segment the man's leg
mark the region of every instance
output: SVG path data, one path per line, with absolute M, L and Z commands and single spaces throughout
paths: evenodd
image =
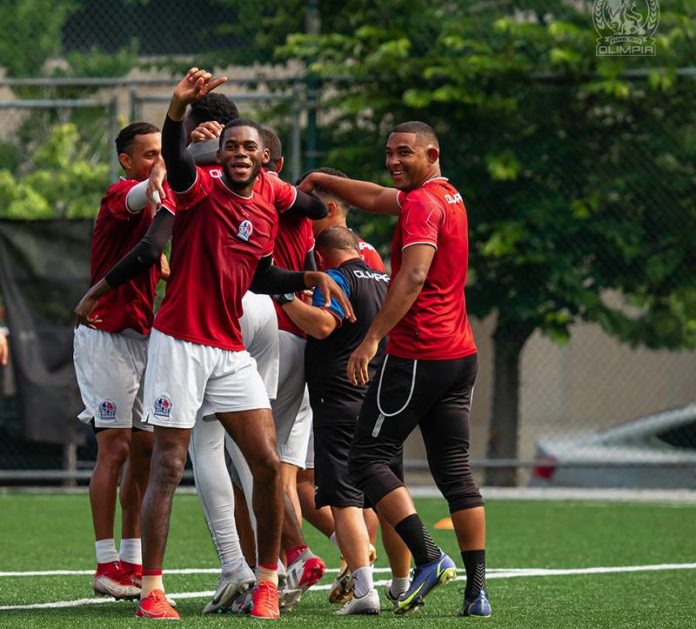
M 287 496 L 298 523 L 301 523 L 302 519 L 302 512 L 297 490 L 297 480 L 298 468 L 296 465 L 287 463 L 281 461 L 281 480 L 284 492 Z
M 266 580 L 277 581 L 276 569 L 280 546 L 283 507 L 280 477 L 280 464 L 275 443 L 275 428 L 272 415 L 269 409 L 255 409 L 246 411 L 225 413 L 217 413 L 218 418 L 232 438 L 238 445 L 251 470 L 254 479 L 253 496 L 253 506 L 257 521 L 258 549 L 258 564 L 268 572 Z
M 437 485 L 448 503 L 467 576 L 462 615 L 490 616 L 490 607 L 485 590 L 485 514 L 482 498 L 471 471 L 469 460 L 470 433 L 469 426 L 469 413 L 477 366 L 476 355 L 453 362 L 451 369 L 458 372 L 456 383 L 423 420 L 421 427 L 430 469 Z
M 236 599 L 246 593 L 253 585 L 255 581 L 253 574 L 243 557 L 234 517 L 235 503 L 232 483 L 226 466 L 224 445 L 225 437 L 225 430 L 215 416 L 198 417 L 192 432 L 189 448 L 197 491 L 208 527 L 221 564 L 221 572 L 218 585 L 212 599 L 203 609 L 203 613 L 213 613 L 230 608 Z
M 314 472 L 313 468 L 308 468 L 303 470 L 298 470 L 297 483 L 297 489 L 301 507 L 303 518 L 327 537 L 331 538 L 334 531 L 334 523 L 332 514 L 329 507 L 324 507 L 316 510 L 314 498 Z
M 139 429 L 134 427 L 131 434 L 130 450 L 126 469 L 123 476 L 120 489 L 120 501 L 122 512 L 122 523 L 120 553 L 119 551 L 121 565 L 125 572 L 130 575 L 133 582 L 137 587 L 141 587 L 142 569 L 142 562 L 140 520 L 140 511 L 143 497 L 148 484 L 153 440 L 153 432 Z
M 235 500 L 235 506 L 234 517 L 240 540 L 242 551 L 245 559 L 248 565 L 255 568 L 257 563 L 256 552 L 256 535 L 251 523 L 250 515 L 245 495 L 242 489 L 233 483 L 233 488 Z
M 93 578 L 93 588 L 96 593 L 122 598 L 133 598 L 138 596 L 139 589 L 124 572 L 119 562 L 119 556 L 114 539 L 114 525 L 117 489 L 122 467 L 128 458 L 131 433 L 130 428 L 94 428 L 98 448 L 97 459 L 89 485 L 89 493 L 95 537 L 97 568 Z
M 169 528 L 173 496 L 182 476 L 187 456 L 187 449 L 192 429 L 155 426 L 150 478 L 143 500 L 141 512 L 142 545 L 143 557 L 143 572 L 141 602 L 135 614 L 139 617 L 162 617 L 160 613 L 166 613 L 168 617 L 178 618 L 178 614 L 163 600 L 164 587 L 162 577 L 162 568 Z
M 388 598 L 393 602 L 403 593 L 407 591 L 409 584 L 409 575 L 411 563 L 411 554 L 407 546 L 389 522 L 384 518 L 380 516 L 379 518 L 382 542 L 386 552 L 392 575 L 391 581 L 385 586 Z

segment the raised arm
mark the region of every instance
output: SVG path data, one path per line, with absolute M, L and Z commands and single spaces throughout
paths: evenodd
M 400 206 L 398 200 L 398 193 L 396 189 L 383 187 L 373 183 L 336 176 L 320 172 L 312 172 L 299 184 L 298 189 L 309 194 L 316 188 L 320 188 L 342 198 L 351 205 L 368 212 L 395 215 L 400 215 Z
M 162 152 L 166 167 L 169 184 L 173 191 L 182 192 L 190 188 L 195 181 L 196 172 L 194 159 L 186 149 L 186 141 L 183 123 L 187 105 L 201 99 L 218 86 L 226 81 L 226 77 L 213 79 L 211 74 L 195 67 L 190 69 L 184 77 L 174 89 L 162 131 Z

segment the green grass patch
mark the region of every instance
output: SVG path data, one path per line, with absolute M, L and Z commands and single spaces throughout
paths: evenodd
M 489 568 L 574 568 L 696 562 L 696 506 L 598 502 L 490 501 L 487 507 Z M 584 627 L 696 627 L 696 598 L 694 594 L 694 570 L 510 578 L 489 580 L 494 617 L 484 622 L 489 627 L 541 628 Z M 0 539 L 0 571 L 57 570 L 91 570 L 94 566 L 94 546 L 87 495 L 0 493 L 2 532 Z M 425 608 L 404 618 L 393 617 L 384 598 L 382 615 L 377 618 L 337 618 L 331 614 L 336 609 L 326 601 L 327 592 L 310 592 L 292 613 L 284 616 L 278 624 L 284 627 L 322 628 L 342 626 L 398 627 L 453 627 L 478 621 L 454 617 L 461 603 L 458 582 L 441 587 L 428 597 Z M 133 618 L 135 603 L 114 602 L 59 609 L 0 611 L 0 627 L 137 627 L 146 622 Z M 183 494 L 176 497 L 164 568 L 217 568 L 218 564 L 196 496 Z M 0 605 L 20 605 L 92 598 L 91 577 L 84 575 L 0 578 Z M 254 621 L 247 617 L 203 617 L 200 613 L 206 599 L 180 599 L 179 607 L 185 627 L 247 626 Z M 448 514 L 445 503 L 438 499 L 417 500 L 419 512 L 441 546 L 462 566 L 453 532 L 432 530 L 433 524 Z M 216 575 L 165 575 L 166 587 L 170 593 L 214 590 Z M 313 550 L 324 557 L 328 566 L 338 567 L 337 550 L 308 525 L 304 531 Z M 381 547 L 377 567 L 387 566 Z M 375 579 L 387 579 L 387 575 L 379 572 Z M 326 576 L 322 583 L 330 583 L 332 576 Z

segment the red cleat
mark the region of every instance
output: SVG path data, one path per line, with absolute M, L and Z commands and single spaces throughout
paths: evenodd
M 279 596 L 277 586 L 270 582 L 266 581 L 260 581 L 254 588 L 252 592 L 252 608 L 250 612 L 251 616 L 262 619 L 280 619 L 279 602 Z
M 325 573 L 326 567 L 324 561 L 312 553 L 307 547 L 292 563 L 287 566 L 287 589 L 300 589 L 304 593 L 313 585 L 319 581 Z
M 134 586 L 138 588 L 142 588 L 142 565 L 138 564 L 134 564 L 124 561 L 120 561 L 121 568 L 126 575 L 129 576 Z
M 135 599 L 139 597 L 141 591 L 140 587 L 134 584 L 130 576 L 124 572 L 119 562 L 114 562 L 110 563 L 99 563 L 93 577 L 93 588 L 96 594 L 107 596 L 111 596 L 117 599 Z
M 165 620 L 180 620 L 180 616 L 176 610 L 171 605 L 163 591 L 159 590 L 152 590 L 149 595 L 141 599 L 135 613 L 136 617 Z

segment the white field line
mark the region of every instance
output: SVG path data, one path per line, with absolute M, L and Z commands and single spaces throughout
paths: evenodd
M 497 569 L 488 571 L 487 579 L 547 576 L 559 576 L 597 574 L 606 574 L 676 570 L 696 570 L 696 563 L 685 563 L 683 564 L 657 564 L 626 566 L 579 568 L 573 569 Z M 23 605 L 8 605 L 0 606 L 0 611 L 12 611 L 65 608 L 77 607 L 87 605 L 97 605 L 117 602 L 124 603 L 105 596 L 104 598 L 90 598 Z M 214 591 L 209 591 L 170 593 L 171 598 L 182 600 L 213 597 Z M 322 584 L 313 587 L 311 591 L 325 591 L 331 588 L 331 584 Z M 208 574 L 208 569 L 202 569 L 195 572 L 173 571 L 168 571 L 168 574 L 186 574 L 199 573 L 203 570 Z M 375 581 L 375 586 L 382 586 L 388 584 L 387 580 Z M 70 574 L 79 573 L 91 574 L 91 571 L 74 571 Z M 375 572 L 388 572 L 387 568 L 377 568 Z M 460 576 L 455 581 L 464 581 L 466 577 Z

